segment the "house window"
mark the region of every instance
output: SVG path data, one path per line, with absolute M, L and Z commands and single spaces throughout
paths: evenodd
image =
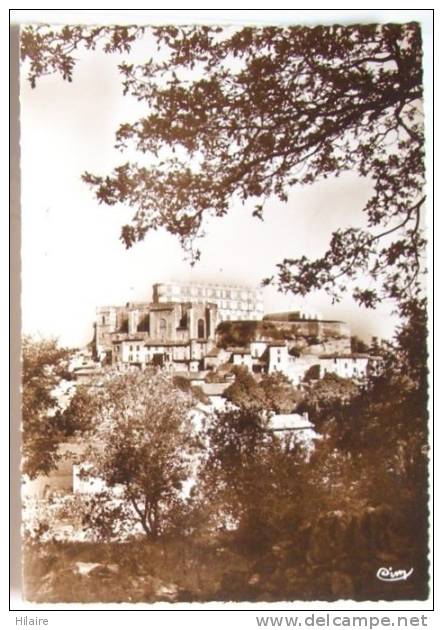
M 132 352 L 133 348 L 133 347 L 131 344 L 129 347 L 130 352 Z

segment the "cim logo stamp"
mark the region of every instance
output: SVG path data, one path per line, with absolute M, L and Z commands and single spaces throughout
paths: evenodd
M 410 577 L 414 570 L 412 567 L 409 571 L 404 569 L 394 570 L 390 567 L 388 568 L 382 567 L 377 570 L 376 577 L 382 581 L 389 582 L 406 581 Z

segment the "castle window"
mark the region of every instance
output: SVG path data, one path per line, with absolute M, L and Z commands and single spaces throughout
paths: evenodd
M 167 323 L 165 318 L 161 318 L 159 324 L 159 335 L 162 339 L 166 337 L 166 335 Z
M 199 319 L 198 321 L 197 328 L 198 328 L 197 335 L 199 339 L 201 339 L 205 337 L 204 325 L 204 321 L 203 319 Z
M 106 320 L 105 316 L 102 316 L 102 325 L 105 325 L 106 321 Z

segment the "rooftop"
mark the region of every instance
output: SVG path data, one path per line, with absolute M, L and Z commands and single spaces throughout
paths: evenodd
M 182 347 L 189 346 L 189 342 L 185 341 L 171 341 L 156 339 L 150 339 L 145 342 L 145 347 L 157 346 L 170 347 L 176 347 L 174 346 Z
M 356 359 L 360 358 L 362 359 L 366 358 L 371 358 L 371 355 L 370 355 L 366 353 L 332 353 L 328 354 L 321 354 L 318 356 L 322 359 Z
M 275 431 L 292 430 L 296 430 L 311 429 L 314 425 L 304 416 L 297 414 L 276 414 L 269 420 L 269 429 Z
M 250 350 L 244 348 L 236 347 L 231 347 L 227 348 L 228 352 L 231 352 L 232 354 L 249 355 L 251 354 Z
M 168 287 L 199 288 L 212 288 L 231 289 L 242 290 L 257 291 L 261 291 L 261 287 L 252 287 L 249 285 L 225 284 L 218 283 L 204 282 L 199 283 L 189 282 L 161 282 L 153 284 L 153 287 L 159 287 L 163 286 Z

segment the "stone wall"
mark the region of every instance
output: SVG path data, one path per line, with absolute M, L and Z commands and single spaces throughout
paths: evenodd
M 294 355 L 305 354 L 339 353 L 350 352 L 350 329 L 346 323 L 338 321 L 312 320 L 280 321 L 265 319 L 261 321 L 222 322 L 217 329 L 217 344 L 224 348 L 231 346 L 240 347 L 247 347 L 252 341 L 263 340 L 267 342 L 278 341 L 285 341 Z

